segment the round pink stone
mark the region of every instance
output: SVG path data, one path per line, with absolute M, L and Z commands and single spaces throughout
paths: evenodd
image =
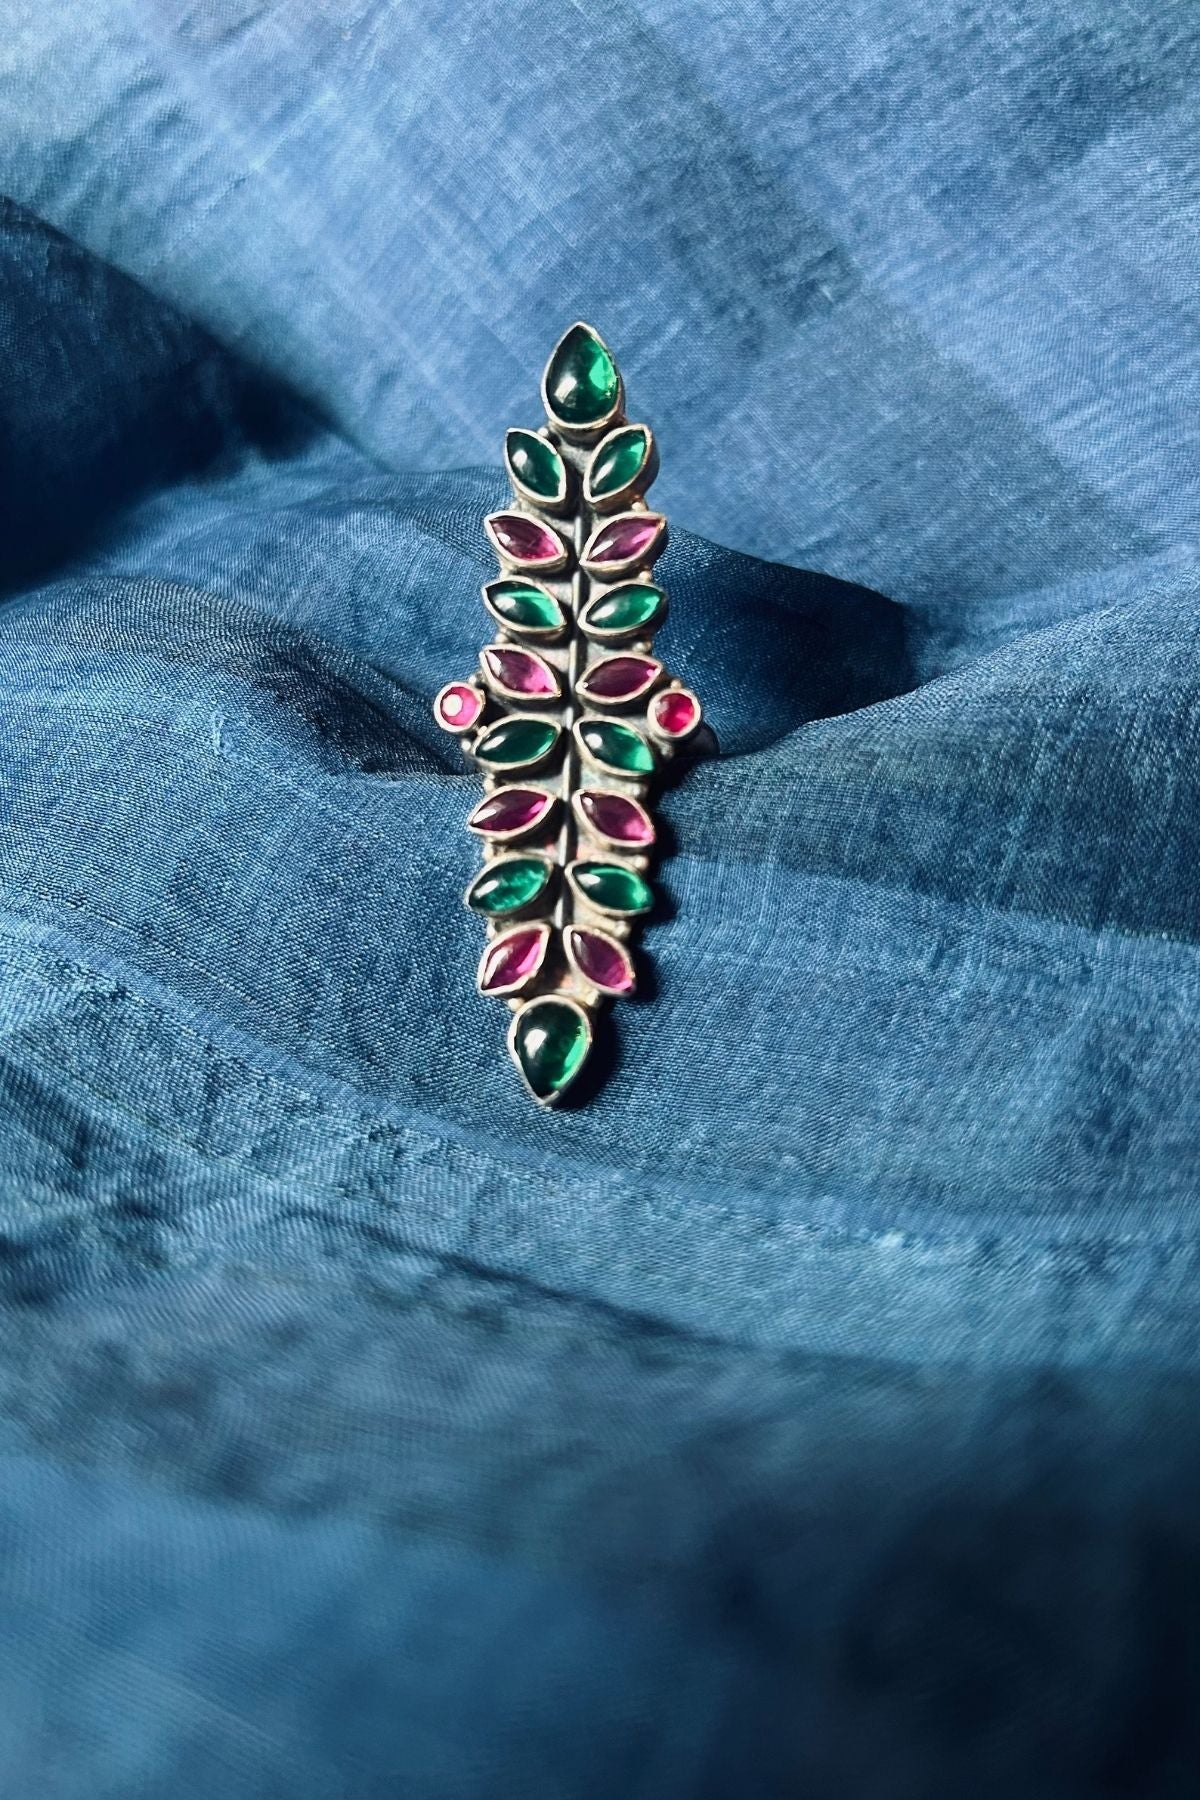
M 517 563 L 528 564 L 555 562 L 564 556 L 564 546 L 556 534 L 534 519 L 520 513 L 502 513 L 490 517 L 489 524 L 492 535 L 504 555 Z
M 435 716 L 438 723 L 448 730 L 461 731 L 469 729 L 479 717 L 483 707 L 483 697 L 476 688 L 467 683 L 450 683 L 438 695 L 435 705 Z
M 628 515 L 613 521 L 598 532 L 587 551 L 587 561 L 597 564 L 625 564 L 646 555 L 659 536 L 664 523 L 661 515 L 648 512 Z
M 498 938 L 485 950 L 481 965 L 479 984 L 482 993 L 492 993 L 511 989 L 534 973 L 542 962 L 548 937 L 548 928 L 544 924 L 517 928 Z
M 552 698 L 558 693 L 558 687 L 553 675 L 541 658 L 526 650 L 508 647 L 487 647 L 482 654 L 482 660 L 491 679 L 504 690 L 533 698 Z
M 658 674 L 660 665 L 652 659 L 635 655 L 615 655 L 595 663 L 586 673 L 581 684 L 586 693 L 597 699 L 614 701 L 631 699 L 648 687 Z
M 568 933 L 569 952 L 580 973 L 597 987 L 614 994 L 630 993 L 635 987 L 635 975 L 629 955 L 620 944 L 599 931 L 571 926 Z
M 468 820 L 469 827 L 486 835 L 500 835 L 529 829 L 547 813 L 553 804 L 553 796 L 539 790 L 516 786 L 501 789 L 487 796 L 476 805 Z
M 696 698 L 685 690 L 672 689 L 657 695 L 652 703 L 651 710 L 652 721 L 659 731 L 668 737 L 680 737 L 690 732 L 699 723 L 700 708 Z
M 578 795 L 578 806 L 585 819 L 599 835 L 613 842 L 638 847 L 648 846 L 654 839 L 654 827 L 643 808 L 622 794 L 596 789 L 584 789 Z

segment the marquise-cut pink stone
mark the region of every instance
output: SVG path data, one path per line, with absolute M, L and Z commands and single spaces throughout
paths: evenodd
M 634 560 L 648 551 L 658 536 L 663 522 L 660 515 L 647 513 L 619 519 L 602 529 L 589 547 L 587 554 L 589 562 L 600 564 L 610 563 L 621 564 Z
M 484 954 L 479 986 L 484 993 L 508 990 L 533 973 L 540 964 L 548 933 L 543 925 L 515 929 L 495 941 Z
M 659 665 L 652 659 L 633 655 L 616 655 L 596 663 L 586 672 L 582 685 L 587 693 L 601 700 L 620 700 L 632 698 L 648 686 L 658 672 Z
M 691 694 L 681 690 L 668 690 L 656 696 L 652 704 L 652 721 L 663 734 L 674 737 L 681 736 L 692 730 L 699 720 L 700 712 L 699 705 Z
M 573 926 L 570 930 L 570 945 L 572 957 L 581 973 L 598 987 L 614 993 L 628 993 L 635 987 L 635 977 L 631 962 L 627 954 L 619 944 L 598 931 Z
M 490 794 L 477 804 L 467 821 L 471 828 L 489 835 L 500 835 L 530 828 L 547 813 L 553 803 L 553 796 L 539 790 L 520 787 L 508 787 Z
M 489 521 L 492 534 L 503 552 L 515 561 L 522 563 L 553 562 L 562 556 L 563 546 L 555 534 L 532 518 L 518 513 L 504 513 L 493 516 Z
M 479 716 L 483 706 L 483 697 L 476 688 L 467 683 L 452 683 L 447 686 L 437 698 L 437 720 L 446 728 L 454 731 L 469 729 Z
M 580 810 L 590 825 L 603 837 L 613 842 L 642 847 L 654 842 L 654 827 L 642 808 L 624 796 L 611 792 L 593 789 L 585 789 L 580 792 L 578 802 Z
M 489 647 L 483 651 L 484 664 L 493 681 L 505 690 L 536 698 L 553 697 L 558 691 L 553 675 L 540 659 L 524 649 L 504 647 Z

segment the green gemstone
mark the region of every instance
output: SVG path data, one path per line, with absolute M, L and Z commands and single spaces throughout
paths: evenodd
M 551 751 L 559 735 L 559 726 L 551 721 L 514 716 L 501 720 L 487 730 L 474 746 L 474 755 L 479 761 L 501 768 L 518 768 L 537 763 Z
M 572 326 L 553 353 L 546 375 L 546 396 L 552 413 L 568 425 L 585 426 L 597 423 L 612 413 L 619 400 L 620 382 L 615 363 L 606 347 L 589 327 L 583 324 Z
M 565 466 L 557 451 L 543 438 L 529 431 L 515 429 L 508 432 L 505 447 L 509 469 L 517 485 L 539 496 L 551 500 L 560 499 L 565 492 L 566 482 Z
M 653 892 L 646 880 L 636 871 L 623 865 L 592 862 L 574 864 L 572 870 L 574 883 L 587 900 L 599 910 L 618 915 L 642 914 L 650 910 L 655 902 Z
M 586 1058 L 590 1041 L 590 1028 L 582 1009 L 561 1000 L 549 997 L 532 1000 L 517 1014 L 511 1030 L 512 1053 L 536 1099 L 552 1103 L 578 1074 Z
M 613 589 L 592 600 L 585 608 L 581 621 L 584 630 L 615 634 L 628 634 L 648 628 L 658 620 L 665 606 L 665 595 L 661 589 L 649 583 L 631 583 Z
M 551 867 L 544 859 L 530 857 L 509 857 L 491 862 L 484 867 L 470 885 L 465 899 L 472 909 L 492 917 L 507 915 L 525 908 L 539 897 L 550 881 Z
M 531 583 L 516 579 L 505 579 L 488 584 L 484 591 L 492 612 L 507 625 L 516 630 L 544 632 L 559 631 L 565 626 L 565 619 L 559 603 L 544 589 Z
M 589 468 L 587 480 L 588 494 L 594 498 L 602 498 L 625 489 L 636 480 L 646 462 L 649 452 L 649 438 L 644 426 L 630 426 L 613 433 L 601 443 Z
M 619 722 L 588 719 L 581 722 L 578 728 L 580 739 L 591 757 L 601 764 L 619 773 L 635 776 L 648 776 L 654 772 L 655 762 L 653 753 L 646 741 L 634 728 Z

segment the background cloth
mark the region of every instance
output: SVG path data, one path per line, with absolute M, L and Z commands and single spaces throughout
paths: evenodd
M 15 1800 L 995 1800 L 1193 1795 L 1200 1763 L 1200 726 L 1197 418 L 1200 21 L 1192 8 L 1114 0 L 395 0 L 110 0 L 23 8 L 0 4 L 0 1173 L 0 1792 Z M 546 1117 L 529 1104 L 502 1049 L 503 1011 L 472 991 L 481 932 L 458 903 L 476 856 L 463 822 L 477 787 L 428 711 L 435 688 L 475 662 L 504 427 L 536 423 L 542 362 L 575 317 L 603 331 L 662 450 L 668 664 L 704 696 L 723 751 L 667 794 L 669 917 L 646 934 L 653 998 L 619 1010 L 614 1072 L 589 1105 Z

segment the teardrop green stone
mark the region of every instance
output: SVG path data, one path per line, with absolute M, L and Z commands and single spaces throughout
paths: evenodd
M 543 438 L 529 431 L 515 429 L 508 432 L 505 445 L 507 462 L 511 473 L 518 485 L 543 498 L 554 500 L 564 495 L 566 483 L 565 466 L 557 451 Z
M 572 875 L 575 884 L 588 901 L 600 910 L 618 915 L 642 914 L 650 910 L 655 902 L 653 892 L 646 880 L 636 871 L 619 864 L 593 863 L 573 864 Z
M 484 590 L 492 612 L 506 624 L 516 630 L 547 632 L 561 630 L 565 624 L 564 614 L 559 604 L 551 594 L 535 584 L 517 579 L 504 579 L 489 584 Z
M 520 768 L 540 761 L 553 747 L 559 735 L 559 726 L 551 721 L 514 716 L 500 720 L 479 739 L 474 748 L 474 757 L 483 762 L 500 768 Z
M 625 428 L 613 434 L 601 443 L 588 470 L 587 485 L 589 496 L 600 498 L 621 491 L 634 482 L 646 461 L 649 450 L 649 440 L 644 427 L 638 425 Z
M 594 599 L 585 607 L 581 622 L 584 630 L 616 634 L 629 634 L 649 627 L 658 620 L 665 605 L 665 595 L 661 589 L 651 584 L 638 582 L 614 588 Z
M 616 366 L 607 348 L 588 326 L 578 323 L 568 331 L 553 354 L 546 375 L 545 388 L 548 405 L 554 415 L 569 425 L 586 426 L 605 419 L 619 403 L 620 383 Z
M 525 908 L 538 898 L 548 884 L 551 872 L 550 865 L 542 859 L 533 857 L 512 857 L 497 860 L 485 865 L 467 890 L 466 901 L 472 909 L 492 917 L 506 915 Z
M 590 1042 L 590 1028 L 582 1010 L 567 1002 L 550 997 L 533 999 L 517 1014 L 511 1029 L 511 1048 L 515 1059 L 535 1097 L 544 1102 L 553 1102 L 578 1074 L 586 1058 Z
M 653 774 L 655 766 L 654 755 L 644 738 L 632 727 L 618 722 L 587 719 L 578 726 L 580 740 L 588 752 L 597 762 L 619 773 L 637 776 Z

